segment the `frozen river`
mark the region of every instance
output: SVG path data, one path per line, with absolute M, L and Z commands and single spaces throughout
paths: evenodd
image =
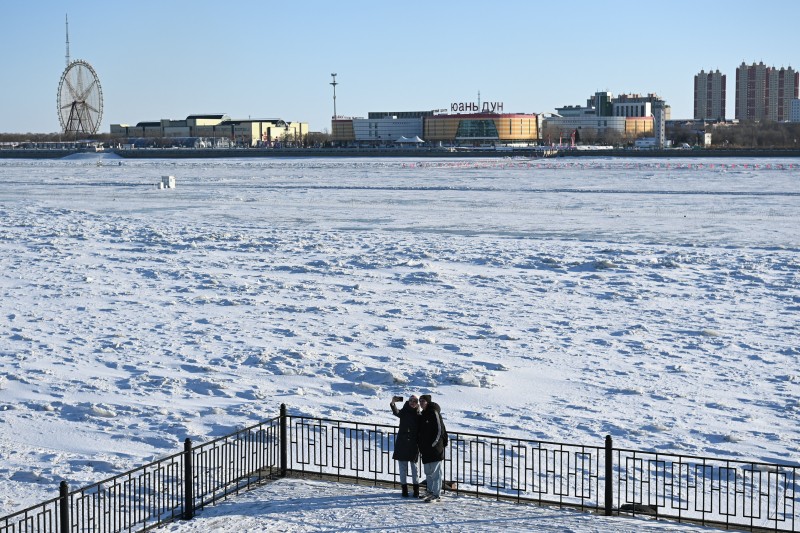
M 387 403 L 393 394 L 432 393 L 451 429 L 599 445 L 607 433 L 622 447 L 797 463 L 800 456 L 798 311 L 800 304 L 800 160 L 727 159 L 723 160 L 379 160 L 128 160 L 83 158 L 57 161 L 0 161 L 0 485 L 0 515 L 52 496 L 61 478 L 78 486 L 177 450 L 186 436 L 201 441 L 275 415 L 281 402 L 295 413 L 392 423 Z M 164 175 L 175 175 L 178 188 L 162 190 L 155 186 Z

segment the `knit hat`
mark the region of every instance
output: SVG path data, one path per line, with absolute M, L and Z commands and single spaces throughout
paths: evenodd
M 431 395 L 427 394 L 425 394 L 420 396 L 420 400 L 423 400 L 427 402 L 427 403 L 431 403 L 432 400 Z

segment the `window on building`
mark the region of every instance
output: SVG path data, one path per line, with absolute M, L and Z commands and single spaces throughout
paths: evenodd
M 470 138 L 481 139 L 499 139 L 499 137 L 495 124 L 493 120 L 461 120 L 459 124 L 456 136 L 458 138 L 466 139 Z

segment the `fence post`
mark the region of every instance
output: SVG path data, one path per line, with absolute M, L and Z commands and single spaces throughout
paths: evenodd
M 612 516 L 613 512 L 613 491 L 614 487 L 613 480 L 613 444 L 611 435 L 607 435 L 605 439 L 605 516 Z
M 287 410 L 285 404 L 281 404 L 280 409 L 280 467 L 281 471 L 280 473 L 281 477 L 286 477 L 287 473 L 288 457 L 287 426 Z
M 184 444 L 184 505 L 183 520 L 191 520 L 194 515 L 193 471 L 192 458 L 192 443 L 190 438 L 186 438 Z
M 70 531 L 69 508 L 69 491 L 68 482 L 61 480 L 59 487 L 59 513 L 60 533 L 67 533 Z

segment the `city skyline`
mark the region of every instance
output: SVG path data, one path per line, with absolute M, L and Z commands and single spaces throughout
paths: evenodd
M 566 8 L 537 2 L 508 1 L 497 4 L 444 1 L 428 4 L 414 0 L 398 5 L 357 1 L 333 3 L 312 1 L 297 6 L 246 1 L 223 6 L 207 1 L 141 2 L 135 5 L 72 0 L 6 4 L 0 26 L 1 63 L 8 75 L 1 87 L 0 133 L 57 132 L 56 93 L 65 64 L 65 14 L 70 18 L 70 58 L 87 60 L 97 72 L 103 87 L 104 109 L 100 132 L 108 133 L 110 124 L 183 117 L 197 113 L 224 113 L 234 118 L 271 118 L 307 122 L 312 131 L 329 130 L 333 107 L 331 72 L 337 72 L 337 114 L 366 117 L 369 111 L 449 109 L 452 102 L 482 101 L 503 103 L 506 113 L 547 113 L 560 106 L 580 104 L 593 92 L 657 94 L 671 106 L 672 119 L 692 119 L 694 76 L 702 70 L 723 72 L 731 82 L 740 63 L 798 68 L 798 53 L 793 33 L 764 23 L 756 27 L 745 14 L 751 9 L 744 1 L 695 3 L 679 0 L 666 6 L 636 6 L 620 2 L 604 3 L 602 12 L 591 2 L 576 2 Z M 782 0 L 759 10 L 759 17 L 779 23 L 800 14 L 800 4 Z M 733 118 L 734 92 L 729 86 L 726 102 L 727 119 Z

